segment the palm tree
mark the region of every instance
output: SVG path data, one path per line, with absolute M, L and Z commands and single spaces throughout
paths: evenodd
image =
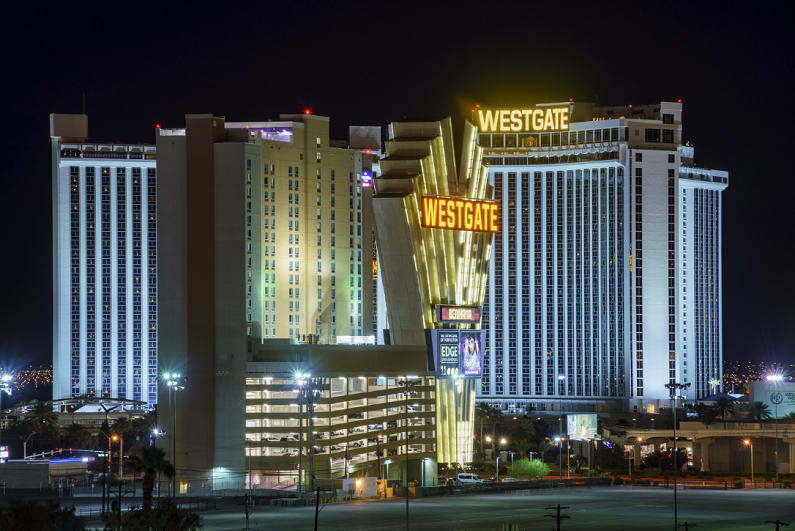
M 140 451 L 129 460 L 129 463 L 138 474 L 144 473 L 143 490 L 143 509 L 147 511 L 151 508 L 153 489 L 154 491 L 155 476 L 159 473 L 169 478 L 173 478 L 175 474 L 175 468 L 165 457 L 165 451 L 155 446 L 143 446 Z
M 511 431 L 512 438 L 516 441 L 525 441 L 531 438 L 533 434 L 533 426 L 532 422 L 526 419 L 522 419 L 513 425 Z
M 535 447 L 540 455 L 540 459 L 545 463 L 545 454 L 552 446 L 547 439 L 543 439 L 535 443 Z
M 54 412 L 52 403 L 46 402 L 37 402 L 30 412 L 30 419 L 39 426 L 46 426 L 44 425 L 57 426 L 59 423 L 59 418 L 58 414 Z
M 525 439 L 522 439 L 517 441 L 514 445 L 520 459 L 527 454 L 529 450 L 533 447 L 533 444 L 529 441 Z
M 154 409 L 152 412 L 148 413 L 142 417 L 136 418 L 132 421 L 132 433 L 138 438 L 139 444 L 148 444 L 148 443 L 152 437 L 152 432 L 157 428 L 157 421 L 156 412 Z
M 733 401 L 728 399 L 724 397 L 720 397 L 715 401 L 715 405 L 716 409 L 720 412 L 720 417 L 725 420 L 726 413 L 734 414 L 735 410 L 735 405 Z
M 760 420 L 773 418 L 769 406 L 764 403 L 765 402 L 757 401 L 749 405 L 748 418 L 753 419 Z
M 782 419 L 786 419 L 795 420 L 795 412 L 789 412 L 789 413 L 783 416 Z

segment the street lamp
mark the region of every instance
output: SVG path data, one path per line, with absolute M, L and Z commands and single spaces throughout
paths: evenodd
M 32 431 L 26 440 L 23 444 L 23 459 L 26 459 L 26 447 L 27 443 L 33 435 L 37 434 L 37 432 L 33 431 Z
M 155 439 L 159 436 L 165 435 L 166 432 L 164 432 L 158 428 L 156 426 L 152 431 L 152 435 Z M 160 498 L 161 473 L 158 469 L 158 498 Z
M 680 383 L 672 382 L 664 385 L 669 391 L 672 404 L 673 420 L 673 431 L 674 445 L 673 458 L 674 480 L 674 507 L 675 529 L 678 529 L 677 493 L 676 491 L 677 481 L 677 466 L 676 462 L 677 448 L 676 426 L 677 422 L 676 405 L 676 391 L 679 390 L 688 389 L 691 385 L 691 383 L 682 384 Z
M 409 397 L 419 394 L 415 391 L 411 391 L 409 387 L 419 384 L 419 381 L 410 381 L 407 379 L 398 381 L 398 385 L 405 387 L 406 388 L 402 391 L 406 399 L 405 412 L 406 412 L 405 429 L 405 442 L 406 464 L 405 484 L 406 506 L 406 530 L 409 531 L 409 484 L 408 480 L 409 464 L 408 429 L 408 423 L 409 419 L 408 414 L 408 405 Z
M 562 448 L 563 430 L 562 421 L 563 411 L 562 394 L 560 391 L 560 385 L 559 388 L 559 406 L 560 404 L 559 421 L 560 442 L 559 453 L 559 467 L 560 477 L 559 479 L 562 483 Z M 565 374 L 559 374 L 558 379 L 562 385 L 566 378 Z
M 754 486 L 754 475 L 753 454 L 753 447 L 752 440 L 748 439 L 747 439 L 743 441 L 744 444 L 750 447 L 751 461 L 751 474 L 752 486 Z
M 776 478 L 775 487 L 779 487 L 779 475 L 778 452 L 778 436 L 777 423 L 778 419 L 777 408 L 778 404 L 783 401 L 783 397 L 779 391 L 771 394 L 770 399 L 775 408 L 775 464 Z M 780 374 L 771 374 L 766 377 L 767 381 L 772 382 L 780 382 L 784 377 Z

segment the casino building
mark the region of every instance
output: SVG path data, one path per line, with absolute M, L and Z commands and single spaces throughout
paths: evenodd
M 568 102 L 537 105 L 523 109 L 478 109 L 472 114 L 479 127 L 478 144 L 495 190 L 494 200 L 503 204 L 483 313 L 484 368 L 477 399 L 502 405 L 502 410 L 591 411 L 653 410 L 668 403 L 668 382 L 693 383 L 684 398 L 693 399 L 711 395 L 710 378 L 721 379 L 722 352 L 721 197 L 728 184 L 728 173 L 695 166 L 693 147 L 683 143 L 682 103 L 662 102 L 656 105 L 605 107 L 587 103 Z

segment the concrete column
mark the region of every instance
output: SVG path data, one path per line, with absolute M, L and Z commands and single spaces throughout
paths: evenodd
M 633 453 L 634 457 L 633 462 L 633 466 L 636 470 L 640 467 L 642 463 L 641 448 L 641 444 L 636 442 L 633 445 Z
M 785 442 L 789 443 L 789 473 L 795 473 L 795 438 L 786 438 Z
M 715 438 L 704 438 L 696 440 L 701 446 L 701 472 L 709 472 L 709 445 L 715 441 Z

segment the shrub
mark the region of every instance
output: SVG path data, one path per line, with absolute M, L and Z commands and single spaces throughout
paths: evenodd
M 792 488 L 793 485 L 793 481 L 791 480 L 786 480 L 782 482 L 785 489 L 786 488 Z
M 587 476 L 589 478 L 595 478 L 600 476 L 600 473 L 596 470 L 592 470 L 594 469 L 590 470 L 589 469 Z
M 612 482 L 613 485 L 623 485 L 624 481 L 623 478 L 619 477 L 615 477 Z
M 742 481 L 736 481 L 732 483 L 732 488 L 735 489 L 743 489 L 744 487 L 744 482 Z
M 645 471 L 645 476 L 648 478 L 653 478 L 651 479 L 659 478 L 661 475 L 661 470 L 657 468 L 650 468 Z

